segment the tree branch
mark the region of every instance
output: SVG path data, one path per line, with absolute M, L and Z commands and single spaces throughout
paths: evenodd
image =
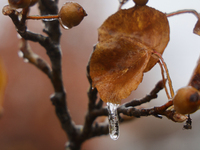
M 129 102 L 125 104 L 124 103 L 125 107 L 133 106 L 131 107 L 133 107 L 141 105 L 141 104 L 149 102 L 153 99 L 157 98 L 157 93 L 160 93 L 158 92 L 164 88 L 164 84 L 162 79 L 161 81 L 158 82 L 155 87 L 150 93 L 150 94 L 140 100 L 134 100 Z
M 62 127 L 65 131 L 68 137 L 70 142 L 74 140 L 74 136 L 75 138 L 78 133 L 78 128 L 76 128 L 72 120 L 67 107 L 66 98 L 66 94 L 65 90 L 63 86 L 62 75 L 61 55 L 60 40 L 61 33 L 60 30 L 59 21 L 57 20 L 53 20 L 55 21 L 44 21 L 45 27 L 45 33 L 48 33 L 48 40 L 45 41 L 45 45 L 42 46 L 44 46 L 51 61 L 52 69 L 52 79 L 51 81 L 53 85 L 55 92 L 51 97 L 52 102 L 55 107 L 56 113 L 61 123 Z M 40 0 L 39 3 L 39 8 L 41 15 L 52 14 L 58 14 L 57 1 L 41 0 Z
M 56 113 L 61 123 L 62 127 L 65 131 L 68 137 L 69 137 L 69 141 L 73 141 L 73 138 L 76 137 L 77 133 L 79 130 L 79 128 L 76 128 L 72 120 L 68 110 L 67 108 L 66 99 L 66 94 L 65 90 L 63 86 L 62 75 L 61 57 L 60 38 L 61 34 L 59 26 L 59 22 L 60 21 L 56 20 L 49 22 L 45 22 L 44 20 L 45 27 L 44 31 L 49 36 L 45 36 L 40 34 L 33 33 L 29 31 L 27 31 L 26 23 L 25 19 L 28 12 L 29 11 L 23 9 L 23 14 L 21 19 L 21 21 L 19 17 L 20 13 L 15 10 L 11 9 L 10 6 L 5 6 L 3 9 L 3 13 L 4 15 L 8 15 L 12 20 L 15 26 L 17 31 L 21 36 L 24 40 L 29 40 L 40 43 L 46 50 L 51 62 L 51 66 L 52 68 L 50 73 L 48 67 L 48 73 L 46 72 L 50 77 L 52 84 L 54 88 L 55 92 L 51 97 L 52 104 L 56 106 L 55 107 Z M 39 5 L 40 13 L 43 14 L 57 14 L 58 10 L 57 5 L 58 1 L 41 0 L 39 1 Z
M 32 51 L 30 45 L 29 46 L 28 41 L 22 38 L 21 40 L 20 49 L 20 50 L 23 54 L 22 58 L 23 56 L 23 58 L 28 60 L 28 62 L 32 64 L 42 71 L 43 72 L 51 79 L 52 77 L 51 70 L 47 63 L 45 61 Z

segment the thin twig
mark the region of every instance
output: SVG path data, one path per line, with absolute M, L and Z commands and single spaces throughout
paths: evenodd
M 48 37 L 44 36 L 43 35 L 34 33 L 30 31 L 27 31 L 27 28 L 24 21 L 23 22 L 23 23 L 20 21 L 18 15 L 20 15 L 20 13 L 18 11 L 14 10 L 8 5 L 4 6 L 2 11 L 4 15 L 8 15 L 12 20 L 15 26 L 17 31 L 20 35 L 23 38 L 27 40 L 30 40 L 34 42 L 38 42 L 43 46 L 47 45 L 45 43 L 49 40 Z
M 165 70 L 167 77 L 169 87 L 170 91 L 171 97 L 170 99 L 174 97 L 174 89 L 173 88 L 171 79 L 169 73 L 167 66 L 164 60 L 165 59 L 163 59 L 161 54 L 155 51 L 154 50 L 154 54 L 156 54 L 156 57 L 157 55 L 160 60 L 160 63 L 162 63 L 161 68 L 163 66 Z M 165 80 L 164 78 L 163 80 Z
M 168 99 L 172 99 L 171 98 L 167 89 L 166 85 L 166 81 L 164 73 L 164 70 L 161 62 L 160 61 L 159 59 L 158 63 L 161 69 L 161 74 L 164 81 L 164 85 L 165 91 L 166 94 Z
M 40 20 L 43 19 L 51 19 L 49 20 L 53 19 L 57 19 L 60 17 L 57 15 L 49 15 L 47 16 L 27 16 L 26 19 Z
M 119 5 L 118 10 L 120 10 L 125 3 L 129 1 L 130 0 L 119 0 Z
M 171 100 L 164 104 L 164 105 L 152 108 L 142 109 L 136 109 L 135 106 L 138 106 L 142 104 L 150 101 L 155 98 L 157 98 L 157 93 L 164 88 L 164 83 L 162 80 L 158 82 L 154 88 L 150 93 L 150 94 L 143 98 L 139 100 L 134 100 L 130 102 L 126 103 L 122 105 L 118 108 L 118 113 L 121 113 L 128 116 L 140 117 L 143 116 L 148 116 L 152 115 L 159 118 L 162 118 L 162 116 L 166 116 L 169 120 L 170 119 L 175 122 L 182 122 L 186 120 L 187 118 L 186 116 L 179 114 L 178 114 L 174 111 L 170 109 L 168 111 L 168 107 L 169 108 L 173 105 L 173 101 Z
M 164 88 L 164 84 L 163 80 L 162 80 L 158 82 L 154 88 L 150 93 L 150 94 L 143 98 L 139 100 L 133 100 L 122 105 L 126 106 L 124 107 L 128 107 L 132 106 L 133 107 L 138 106 L 145 103 L 149 102 L 153 99 L 157 98 L 157 93 Z
M 27 30 L 25 18 L 24 16 L 20 21 L 18 16 L 20 13 L 15 10 L 11 9 L 10 6 L 5 6 L 3 9 L 3 13 L 4 15 L 8 15 L 12 20 L 15 26 L 17 31 L 25 40 L 29 40 L 40 43 L 46 50 L 51 62 L 52 71 L 51 72 L 51 81 L 55 92 L 51 97 L 52 104 L 55 105 L 55 109 L 57 116 L 59 119 L 61 124 L 69 139 L 69 142 L 72 143 L 78 134 L 79 130 L 74 124 L 67 108 L 66 98 L 66 94 L 65 90 L 63 86 L 62 75 L 61 57 L 60 38 L 61 34 L 59 26 L 59 21 L 44 22 L 45 24 L 45 33 L 49 33 L 47 37 L 40 34 L 33 33 Z M 57 14 L 58 11 L 57 4 L 58 1 L 40 0 L 39 2 L 39 6 L 41 13 L 46 15 L 51 14 Z M 74 147 L 71 144 L 70 147 Z M 28 13 L 25 13 L 24 11 L 24 15 Z M 46 6 L 50 6 L 49 8 Z
M 166 13 L 166 16 L 169 17 L 181 14 L 186 13 L 191 13 L 197 17 L 197 19 L 200 19 L 200 15 L 199 14 L 196 10 L 190 9 L 183 9 L 185 10 L 181 10 L 169 13 Z
M 32 51 L 30 45 L 29 46 L 28 41 L 22 38 L 21 41 L 20 49 L 23 54 L 23 58 L 28 60 L 28 62 L 34 65 L 39 69 L 45 73 L 51 80 L 52 77 L 51 70 L 49 66 L 45 61 Z

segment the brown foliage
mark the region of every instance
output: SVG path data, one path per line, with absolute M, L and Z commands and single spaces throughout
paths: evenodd
M 98 31 L 99 35 L 99 42 L 96 47 L 96 48 L 91 57 L 90 64 L 90 73 L 93 83 L 93 87 L 96 87 L 103 101 L 108 102 L 117 103 L 121 103 L 121 99 L 128 97 L 132 91 L 136 89 L 141 82 L 143 77 L 143 72 L 147 72 L 155 65 L 159 58 L 154 58 L 152 53 L 155 51 L 162 54 L 169 40 L 169 28 L 168 21 L 165 14 L 150 7 L 146 6 L 136 6 L 126 10 L 120 10 L 108 18 L 101 26 Z

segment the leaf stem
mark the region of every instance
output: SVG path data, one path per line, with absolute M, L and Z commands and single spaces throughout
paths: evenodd
M 46 16 L 27 16 L 26 19 L 32 19 L 36 20 L 45 19 L 57 19 L 60 17 L 57 15 L 48 15 Z
M 167 13 L 166 14 L 167 17 L 169 17 L 181 14 L 186 13 L 191 13 L 195 15 L 198 19 L 200 19 L 200 15 L 196 10 L 190 9 L 183 9 L 185 10 L 180 10 L 175 12 Z
M 155 51 L 154 50 L 154 54 L 156 54 L 160 60 L 160 63 L 162 63 L 160 66 L 162 67 L 163 66 L 165 70 L 167 76 L 169 88 L 170 90 L 171 98 L 175 97 L 174 96 L 174 92 L 172 84 L 172 80 L 171 80 L 167 66 L 164 60 L 165 59 L 163 59 L 161 54 Z M 165 80 L 164 78 L 163 80 Z

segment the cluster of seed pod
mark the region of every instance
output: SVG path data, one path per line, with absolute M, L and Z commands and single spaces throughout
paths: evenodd
M 51 18 L 54 19 L 59 19 L 60 23 L 64 29 L 69 29 L 80 24 L 80 23 L 87 14 L 83 8 L 82 6 L 75 2 L 66 2 L 62 7 L 59 12 L 58 15 L 53 16 L 28 16 L 27 19 L 47 19 L 51 20 Z M 38 1 L 39 0 L 8 0 L 9 4 L 12 9 L 25 8 L 31 7 L 31 6 L 35 5 Z
M 87 16 L 87 14 L 83 8 L 78 3 L 72 2 L 66 2 L 62 7 L 59 12 L 59 14 L 58 14 L 61 25 L 65 28 L 72 28 L 73 26 L 77 26 L 82 21 L 85 16 Z

